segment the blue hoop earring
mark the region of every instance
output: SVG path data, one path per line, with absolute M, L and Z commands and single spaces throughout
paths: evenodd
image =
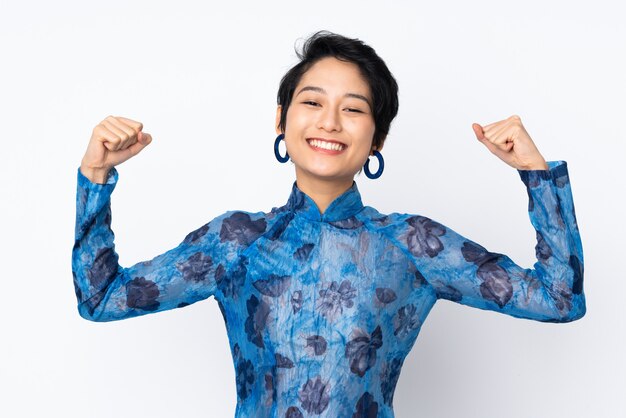
M 376 173 L 372 174 L 369 169 L 369 161 L 370 163 L 369 156 L 364 166 L 364 170 L 367 177 L 371 179 L 375 179 L 380 177 L 383 171 L 384 167 L 384 161 L 381 153 L 375 150 L 374 151 L 374 156 L 376 156 L 378 160 L 379 167 Z
M 279 152 L 279 145 L 280 141 L 284 139 L 284 134 L 282 133 L 278 135 L 275 141 L 274 146 L 274 151 L 276 158 L 279 162 L 284 163 L 288 161 L 289 160 L 289 156 L 287 152 L 286 153 L 284 157 L 281 156 Z

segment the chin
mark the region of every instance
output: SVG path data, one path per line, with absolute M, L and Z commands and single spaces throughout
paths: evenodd
M 328 181 L 333 180 L 344 180 L 349 177 L 353 179 L 355 174 L 346 173 L 346 172 L 335 170 L 321 170 L 306 170 L 305 172 L 307 176 L 311 176 L 320 179 Z

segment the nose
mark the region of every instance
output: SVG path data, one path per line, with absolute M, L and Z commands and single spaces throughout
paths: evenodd
M 328 106 L 319 113 L 319 119 L 317 125 L 318 128 L 323 129 L 329 132 L 336 131 L 341 131 L 341 125 L 337 110 L 329 106 Z

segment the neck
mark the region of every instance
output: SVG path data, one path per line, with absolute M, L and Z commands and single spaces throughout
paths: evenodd
M 296 168 L 296 181 L 297 187 L 314 201 L 322 215 L 333 200 L 334 200 L 352 186 L 353 182 L 353 178 L 338 179 L 326 180 L 310 176 L 300 174 Z

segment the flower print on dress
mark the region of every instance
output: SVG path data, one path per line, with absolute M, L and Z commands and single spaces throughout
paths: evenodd
M 126 292 L 127 296 L 126 301 L 128 307 L 148 311 L 152 311 L 157 310 L 160 304 L 156 299 L 160 293 L 157 285 L 153 281 L 147 280 L 143 277 L 137 277 L 126 283 Z
M 562 314 L 566 314 L 571 308 L 571 304 L 572 292 L 570 288 L 562 281 L 558 281 L 553 283 L 547 290 L 550 295 L 553 299 L 555 305 L 557 309 Z
M 311 335 L 306 337 L 306 347 L 310 353 L 310 354 L 318 356 L 324 354 L 327 349 L 327 341 L 323 336 L 319 335 Z
M 389 216 L 388 215 L 384 215 L 377 218 L 372 218 L 371 221 L 376 223 L 380 225 L 378 226 L 385 226 L 389 224 L 390 222 L 391 221 Z
M 302 307 L 303 300 L 302 299 L 302 294 L 301 290 L 296 290 L 298 291 L 294 291 L 291 298 L 291 302 L 293 311 L 294 314 L 298 312 Z
M 285 418 L 304 418 L 303 414 L 302 413 L 298 407 L 294 406 L 290 406 L 287 410 L 285 414 Z
M 268 372 L 264 375 L 266 394 L 266 398 L 265 405 L 267 406 L 271 405 L 277 401 L 277 395 L 275 387 L 274 378 L 272 372 Z
M 376 288 L 375 293 L 378 300 L 380 302 L 383 304 L 388 304 L 396 300 L 397 296 L 393 289 L 387 288 Z
M 565 173 L 561 173 L 555 174 L 554 180 L 554 184 L 559 188 L 562 188 L 569 184 L 569 176 L 567 172 L 563 172 Z
M 404 221 L 410 225 L 406 234 L 406 240 L 409 251 L 416 257 L 423 257 L 427 256 L 432 258 L 436 256 L 445 248 L 438 237 L 446 234 L 446 227 L 431 219 L 420 215 L 413 215 Z
M 508 275 L 504 269 L 494 263 L 479 266 L 478 274 L 484 282 L 480 285 L 480 291 L 483 298 L 494 301 L 501 308 L 505 306 L 511 298 L 513 293 L 513 289 Z
M 272 297 L 278 297 L 284 293 L 287 288 L 289 288 L 291 280 L 291 276 L 281 276 L 274 274 L 269 274 L 269 278 L 265 279 L 256 280 L 253 285 L 258 291 L 264 295 Z
M 569 184 L 569 176 L 566 163 L 556 167 L 552 171 L 552 176 L 553 182 L 558 188 L 562 188 Z
M 285 356 L 278 353 L 275 353 L 275 364 L 277 368 L 293 368 L 294 364 L 292 360 Z
M 421 321 L 419 317 L 419 312 L 414 304 L 408 304 L 400 308 L 393 320 L 394 324 L 394 334 L 399 338 L 405 338 L 414 330 L 419 328 L 421 324 Z
M 100 289 L 110 283 L 115 277 L 118 267 L 118 256 L 112 247 L 100 248 L 97 252 L 91 268 L 88 272 L 89 281 L 93 287 Z
M 361 377 L 363 377 L 366 371 L 375 365 L 376 361 L 376 350 L 381 347 L 383 343 L 382 336 L 382 331 L 379 324 L 371 334 L 357 327 L 353 332 L 351 340 L 346 345 L 345 352 L 345 356 L 349 361 L 351 371 Z
M 465 241 L 461 250 L 466 261 L 472 262 L 478 266 L 476 274 L 482 281 L 480 288 L 480 292 L 483 298 L 495 302 L 501 309 L 512 297 L 513 293 L 513 289 L 510 278 L 506 270 L 496 263 L 504 256 L 501 254 L 487 251 L 484 247 L 472 242 Z
M 580 262 L 579 258 L 575 255 L 570 255 L 568 263 L 572 269 L 574 273 L 573 281 L 573 285 L 572 289 L 573 293 L 578 295 L 582 293 L 583 289 L 583 284 L 584 270 L 583 263 Z
M 535 204 L 532 189 L 538 187 L 541 181 L 540 177 L 536 175 L 528 175 L 529 171 L 523 171 L 519 173 L 526 186 L 527 195 L 529 200 L 528 203 L 528 212 L 534 212 Z
M 205 280 L 213 264 L 213 261 L 209 255 L 206 255 L 199 251 L 191 255 L 188 259 L 181 263 L 177 261 L 176 268 L 183 274 L 183 279 L 189 281 L 200 282 Z
M 319 292 L 320 297 L 317 308 L 318 308 L 323 316 L 332 321 L 337 318 L 338 315 L 342 313 L 344 308 L 351 308 L 354 304 L 353 300 L 356 295 L 356 288 L 352 287 L 350 280 L 345 280 L 340 284 L 336 281 L 332 281 L 329 287 L 321 289 Z
M 249 359 L 242 358 L 237 362 L 236 373 L 236 381 L 237 393 L 241 399 L 245 399 L 249 396 L 252 391 L 252 386 L 255 380 L 255 376 L 254 367 L 252 363 Z
M 544 236 L 538 231 L 536 231 L 536 235 L 537 243 L 535 249 L 536 257 L 540 260 L 546 260 L 552 256 L 552 250 L 544 238 Z
M 104 222 L 107 227 L 111 228 L 111 223 L 112 219 L 111 212 L 110 210 L 107 210 L 105 214 L 104 221 Z
M 90 315 L 94 314 L 95 310 L 99 305 L 102 300 L 106 295 L 106 291 L 100 291 L 89 298 L 84 302 L 88 307 L 88 311 Z
M 295 259 L 301 262 L 303 262 L 307 261 L 315 245 L 316 244 L 310 243 L 306 243 L 297 249 L 293 254 Z
M 518 172 L 522 181 L 524 182 L 524 184 L 531 188 L 535 188 L 539 186 L 543 181 L 547 181 L 551 179 L 550 172 L 543 170 L 519 170 Z
M 425 278 L 419 270 L 416 270 L 414 273 L 413 288 L 418 288 L 426 285 L 428 283 L 427 282 Z
M 385 362 L 382 366 L 380 378 L 381 380 L 381 390 L 384 402 L 391 407 L 393 401 L 393 397 L 400 374 L 403 360 L 399 357 L 393 359 L 389 362 Z
M 378 403 L 374 399 L 373 395 L 368 392 L 364 392 L 357 402 L 356 406 L 356 410 L 352 416 L 352 418 L 378 418 Z
M 304 410 L 311 414 L 321 414 L 328 406 L 330 399 L 330 383 L 328 382 L 324 383 L 319 375 L 307 381 L 298 392 L 299 399 Z
M 253 221 L 248 213 L 242 212 L 235 212 L 227 218 L 223 220 L 220 232 L 220 238 L 221 242 L 227 241 L 236 241 L 240 244 L 246 246 L 250 245 L 253 242 L 266 230 L 266 222 L 264 218 L 261 218 Z
M 436 292 L 438 298 L 449 300 L 454 302 L 458 302 L 462 300 L 462 294 L 459 290 L 454 287 L 444 283 L 440 280 L 436 280 L 432 282 L 437 285 Z
M 218 288 L 226 298 L 237 298 L 242 288 L 246 278 L 247 272 L 248 259 L 244 256 L 241 256 L 235 268 L 228 272 L 226 270 L 224 266 L 220 263 L 217 267 L 215 273 L 215 278 Z
M 354 216 L 345 219 L 334 221 L 333 221 L 328 222 L 329 224 L 341 229 L 356 229 L 362 226 L 363 222 L 358 219 Z
M 232 349 L 233 355 L 233 359 L 237 361 L 241 358 L 241 351 L 240 347 L 238 343 L 235 343 Z
M 249 341 L 261 348 L 265 347 L 262 335 L 262 333 L 265 328 L 268 316 L 270 312 L 270 306 L 262 299 L 258 299 L 254 294 L 246 301 L 248 316 L 245 322 L 245 331 Z
M 193 231 L 188 234 L 183 241 L 186 244 L 192 244 L 194 243 L 204 236 L 208 232 L 210 224 L 210 222 Z

